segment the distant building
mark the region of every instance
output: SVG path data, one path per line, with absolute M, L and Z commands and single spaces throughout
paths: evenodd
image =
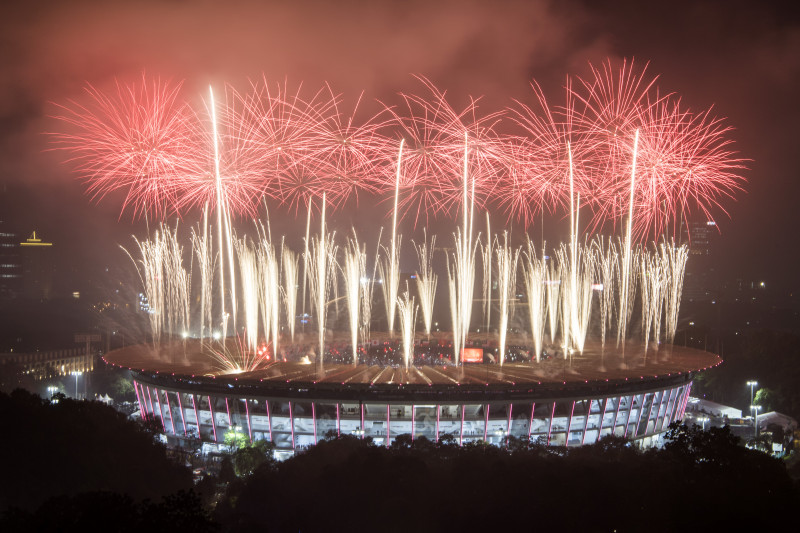
M 7 300 L 16 298 L 20 295 L 22 288 L 22 266 L 18 246 L 18 238 L 17 234 L 8 228 L 6 222 L 0 219 L 0 300 Z
M 32 376 L 36 380 L 49 379 L 61 376 L 69 375 L 75 372 L 90 372 L 94 370 L 95 362 L 95 356 L 93 352 L 84 348 L 72 348 L 42 352 L 20 353 L 14 352 L 0 353 L 0 365 L 16 365 L 21 373 Z
M 53 244 L 42 240 L 34 231 L 29 238 L 19 244 L 19 251 L 22 261 L 22 293 L 25 298 L 37 300 L 47 300 L 53 297 L 53 282 L 55 274 L 55 264 L 52 252 Z
M 683 298 L 692 301 L 704 301 L 711 300 L 718 288 L 718 280 L 714 275 L 713 252 L 713 241 L 717 230 L 715 221 L 710 220 L 689 222 L 685 229 L 689 251 L 689 257 L 687 263 L 684 283 Z

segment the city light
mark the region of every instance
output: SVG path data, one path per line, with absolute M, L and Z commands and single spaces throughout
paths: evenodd
M 758 385 L 757 381 L 751 380 L 747 381 L 746 385 L 750 387 L 750 405 L 753 405 L 754 397 L 754 388 Z
M 78 377 L 84 374 L 83 373 L 82 371 L 72 371 L 71 374 L 75 376 L 75 398 L 78 399 Z

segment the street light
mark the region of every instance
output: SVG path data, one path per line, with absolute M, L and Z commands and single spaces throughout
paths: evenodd
M 703 417 L 699 417 L 698 420 L 699 421 L 702 423 L 702 428 L 704 432 L 705 430 L 705 424 L 708 420 L 709 422 L 709 418 L 705 416 L 701 416 Z
M 751 400 L 750 404 L 753 405 L 754 395 L 754 387 L 758 385 L 757 381 L 751 380 L 752 381 L 747 381 L 747 386 L 749 386 L 751 390 Z
M 758 411 L 760 410 L 761 406 L 757 405 L 751 405 L 750 407 L 752 411 L 754 411 L 755 415 L 754 420 L 754 433 L 756 439 L 758 436 Z
M 81 371 L 72 371 L 71 374 L 75 376 L 75 398 L 78 399 L 78 377 L 82 375 L 84 373 Z

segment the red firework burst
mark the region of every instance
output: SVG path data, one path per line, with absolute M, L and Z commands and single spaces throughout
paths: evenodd
M 502 188 L 498 198 L 506 208 L 509 217 L 517 218 L 527 226 L 531 224 L 534 215 L 546 209 L 553 212 L 560 208 L 568 208 L 570 204 L 570 172 L 573 180 L 573 201 L 587 204 L 594 193 L 594 184 L 590 180 L 595 162 L 596 140 L 585 130 L 576 125 L 575 103 L 569 78 L 565 87 L 566 100 L 563 106 L 551 108 L 540 86 L 534 82 L 531 86 L 536 97 L 536 107 L 532 108 L 520 102 L 511 110 L 512 118 L 526 133 L 521 143 L 526 153 L 520 166 L 521 188 Z
M 498 177 L 509 168 L 509 143 L 496 134 L 494 129 L 502 114 L 498 112 L 481 117 L 477 115 L 477 101 L 473 100 L 459 113 L 446 100 L 445 93 L 439 90 L 427 79 L 419 78 L 431 94 L 428 99 L 415 95 L 401 94 L 408 114 L 401 115 L 394 109 L 389 109 L 406 143 L 402 158 L 398 210 L 405 216 L 413 213 L 415 226 L 420 219 L 439 214 L 456 212 L 462 205 L 465 149 L 467 154 L 467 175 L 471 183 L 474 179 L 474 202 L 481 208 L 498 181 Z M 384 182 L 384 190 L 394 190 L 395 178 L 393 171 Z
M 711 210 L 718 209 L 725 212 L 719 200 L 732 196 L 741 186 L 740 171 L 745 168 L 745 161 L 737 158 L 725 136 L 731 130 L 719 119 L 710 116 L 710 110 L 697 114 L 681 110 L 679 101 L 672 102 L 664 100 L 657 106 L 647 108 L 640 131 L 637 161 L 635 189 L 635 234 L 640 239 L 666 232 L 670 222 L 679 217 L 686 218 L 696 209 L 711 218 Z
M 679 214 L 686 216 L 694 207 L 709 216 L 711 209 L 719 207 L 719 198 L 730 196 L 740 188 L 741 179 L 736 172 L 744 168 L 743 160 L 736 158 L 724 136 L 730 130 L 718 119 L 710 117 L 708 111 L 697 115 L 682 110 L 671 94 L 662 95 L 655 84 L 657 78 L 646 76 L 647 65 L 638 73 L 633 62 L 623 62 L 617 71 L 607 61 L 600 70 L 592 66 L 593 80 L 581 80 L 580 87 L 567 89 L 582 106 L 575 116 L 576 127 L 588 135 L 592 162 L 586 181 L 593 187 L 586 198 L 593 210 L 593 218 L 588 229 L 595 230 L 609 223 L 616 225 L 628 216 L 631 182 L 634 178 L 634 237 L 638 239 L 653 237 L 667 230 L 667 224 Z M 635 137 L 639 131 L 635 173 L 632 168 Z
M 359 194 L 373 194 L 378 192 L 380 183 L 385 180 L 388 169 L 386 154 L 388 141 L 380 132 L 386 127 L 387 121 L 382 119 L 383 112 L 368 118 L 361 124 L 356 123 L 355 118 L 359 108 L 361 97 L 357 101 L 350 116 L 341 111 L 342 100 L 340 95 L 336 95 L 331 88 L 327 85 L 327 105 L 317 110 L 318 120 L 308 132 L 310 148 L 304 163 L 308 167 L 324 181 L 328 201 L 334 209 L 342 206 L 353 197 L 357 203 Z
M 628 211 L 632 156 L 636 130 L 642 128 L 642 118 L 651 108 L 656 107 L 666 98 L 659 95 L 655 83 L 658 77 L 648 77 L 647 64 L 638 72 L 633 61 L 624 60 L 617 70 L 608 59 L 600 68 L 589 65 L 593 77 L 586 79 L 580 78 L 577 85 L 568 85 L 566 89 L 570 96 L 577 104 L 573 119 L 576 127 L 588 138 L 588 149 L 592 163 L 587 166 L 586 182 L 591 184 L 591 189 L 585 191 L 586 200 L 594 211 L 589 230 L 599 229 L 610 222 L 614 226 Z
M 114 91 L 106 94 L 91 86 L 86 88 L 90 103 L 84 105 L 71 100 L 67 106 L 59 106 L 62 113 L 54 117 L 74 127 L 74 131 L 52 134 L 56 148 L 72 152 L 69 161 L 76 163 L 76 168 L 88 185 L 88 193 L 98 201 L 113 191 L 126 190 L 126 195 L 121 211 L 131 208 L 135 217 L 148 212 L 163 216 L 174 207 L 180 182 L 184 176 L 197 172 L 202 156 L 197 137 L 198 125 L 197 117 L 188 105 L 180 99 L 181 83 L 162 82 L 159 78 L 149 81 L 143 76 L 141 82 L 127 85 L 116 82 Z
M 271 198 L 297 212 L 312 205 L 325 192 L 333 208 L 365 194 L 393 196 L 400 139 L 406 140 L 400 171 L 399 216 L 425 222 L 438 215 L 463 213 L 465 157 L 470 200 L 480 209 L 491 204 L 529 226 L 538 212 L 563 210 L 574 201 L 592 209 L 588 231 L 616 225 L 627 218 L 632 170 L 634 174 L 634 230 L 640 238 L 666 231 L 669 221 L 697 210 L 709 216 L 721 207 L 720 202 L 740 189 L 745 161 L 736 157 L 726 137 L 730 129 L 707 112 L 697 114 L 682 110 L 677 99 L 659 94 L 653 78 L 626 61 L 616 70 L 608 61 L 575 84 L 567 78 L 564 105 L 550 108 L 539 85 L 533 83 L 535 106 L 518 103 L 508 113 L 525 134 L 514 138 L 496 133 L 504 112 L 479 115 L 477 99 L 457 111 L 430 81 L 419 77 L 428 93 L 424 96 L 402 94 L 403 104 L 357 122 L 360 97 L 349 114 L 341 111 L 342 99 L 327 87 L 306 100 L 285 85 L 271 88 L 265 80 L 253 84 L 246 94 L 227 87 L 223 99 L 199 114 L 180 98 L 181 84 L 144 79 L 128 86 L 118 83 L 109 95 L 89 86 L 89 104 L 68 103 L 56 118 L 68 124 L 68 132 L 52 134 L 56 149 L 68 150 L 91 195 L 98 199 L 115 190 L 126 192 L 123 210 L 131 208 L 135 216 L 148 212 L 161 216 L 203 205 L 221 205 L 234 214 L 255 217 L 264 198 Z M 639 132 L 636 169 L 632 169 L 635 135 Z

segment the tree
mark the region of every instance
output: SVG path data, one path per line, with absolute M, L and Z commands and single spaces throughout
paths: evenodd
M 233 453 L 239 449 L 248 445 L 248 437 L 244 435 L 240 427 L 234 426 L 226 432 L 224 436 L 224 443 L 228 446 L 230 453 Z
M 275 447 L 273 442 L 262 440 L 257 440 L 251 444 L 240 447 L 232 454 L 232 461 L 235 472 L 237 476 L 245 476 L 250 475 L 257 469 L 263 465 L 268 464 L 272 466 L 276 463 L 273 453 Z
M 775 390 L 767 387 L 761 387 L 756 393 L 754 399 L 754 404 L 762 407 L 761 413 L 775 410 L 775 405 L 780 401 L 778 397 L 779 396 Z
M 19 389 L 9 394 L 0 393 L 0 417 L 13 431 L 0 441 L 0 456 L 14 459 L 6 462 L 0 487 L 0 510 L 12 505 L 33 509 L 49 498 L 60 495 L 70 496 L 84 492 L 102 490 L 128 494 L 136 501 L 144 498 L 155 499 L 192 486 L 191 472 L 168 458 L 164 447 L 155 441 L 152 434 L 114 409 L 97 402 L 79 402 L 63 397 L 56 403 Z

